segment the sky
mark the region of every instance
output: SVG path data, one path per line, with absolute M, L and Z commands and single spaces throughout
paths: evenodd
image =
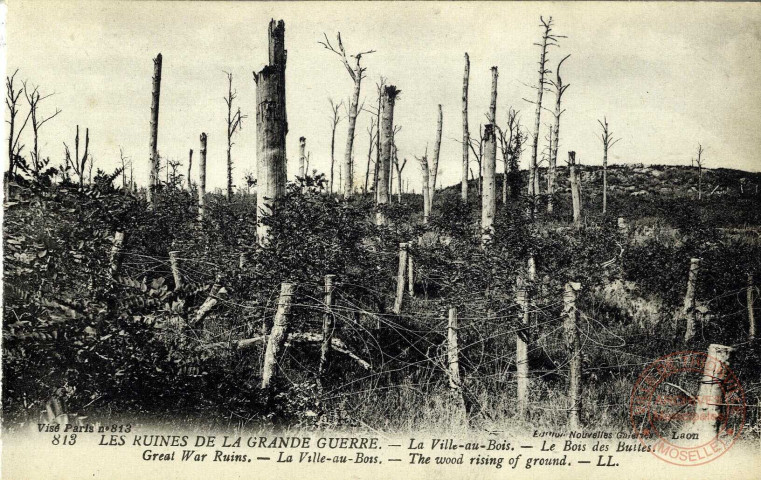
M 403 177 L 419 192 L 422 172 L 414 157 L 434 147 L 438 103 L 444 109 L 439 178 L 442 186 L 459 183 L 462 153 L 462 82 L 465 51 L 470 57 L 469 119 L 472 133 L 487 117 L 493 64 L 499 68 L 497 121 L 504 125 L 509 107 L 516 108 L 530 134 L 534 124 L 535 106 L 523 99 L 534 99 L 539 55 L 540 15 L 553 18 L 555 34 L 567 36 L 550 50 L 548 66 L 553 70 L 561 57 L 572 55 L 563 65 L 563 82 L 571 84 L 563 97 L 559 162 L 563 163 L 572 149 L 583 164 L 600 165 L 603 158 L 597 120 L 606 116 L 615 137 L 622 139 L 610 151 L 609 163 L 689 164 L 700 142 L 704 147 L 706 166 L 761 171 L 761 113 L 761 4 L 735 3 L 449 2 L 445 3 L 275 2 L 57 2 L 9 0 L 6 22 L 7 74 L 19 69 L 17 77 L 54 95 L 40 104 L 42 113 L 63 112 L 41 129 L 41 154 L 56 164 L 64 162 L 63 141 L 71 146 L 77 126 L 90 128 L 90 150 L 98 167 L 110 171 L 119 164 L 119 147 L 133 162 L 135 179 L 144 184 L 148 177 L 152 58 L 161 51 L 163 58 L 158 144 L 161 156 L 186 162 L 189 148 L 196 151 L 192 176 L 197 179 L 199 133 L 208 133 L 208 184 L 211 189 L 225 186 L 227 71 L 233 73 L 241 112 L 247 116 L 233 146 L 234 180 L 239 186 L 246 171 L 255 172 L 256 147 L 254 70 L 259 71 L 267 61 L 267 28 L 270 18 L 285 20 L 289 177 L 297 174 L 298 138 L 305 135 L 313 169 L 329 170 L 331 125 L 329 99 L 348 102 L 353 83 L 337 56 L 318 44 L 325 32 L 332 40 L 340 30 L 347 52 L 377 50 L 362 59 L 367 70 L 361 96 L 367 107 L 375 103 L 376 82 L 381 75 L 401 90 L 393 121 L 402 128 L 396 139 L 400 159 L 408 158 Z M 363 184 L 368 149 L 370 113 L 359 114 L 355 144 L 356 181 Z M 336 175 L 344 154 L 347 122 L 339 123 L 336 140 Z M 552 116 L 543 110 L 540 138 L 546 136 Z M 520 163 L 525 168 L 531 155 L 528 144 Z M 548 93 L 544 105 L 553 109 L 555 95 Z

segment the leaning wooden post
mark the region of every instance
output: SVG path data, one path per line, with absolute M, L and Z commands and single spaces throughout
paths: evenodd
M 397 278 L 396 298 L 393 310 L 395 314 L 400 315 L 402 307 L 406 276 L 405 276 L 408 260 L 408 243 L 400 243 L 399 248 L 399 264 Z
M 754 314 L 754 295 L 753 293 L 755 288 L 754 283 L 754 277 L 752 273 L 749 273 L 747 280 L 747 303 L 749 326 L 749 338 L 754 340 L 756 333 L 756 326 Z
M 269 336 L 265 352 L 262 370 L 262 377 L 261 390 L 270 390 L 276 372 L 277 364 L 277 360 L 287 337 L 288 322 L 291 308 L 291 304 L 294 287 L 292 283 L 282 283 L 276 314 L 274 320 L 272 329 Z
M 724 383 L 729 371 L 730 355 L 733 351 L 732 347 L 712 343 L 708 348 L 707 356 L 703 369 L 703 374 L 700 382 L 695 409 L 695 416 L 690 431 L 698 433 L 698 437 L 702 442 L 715 437 L 719 432 L 719 421 L 721 417 L 721 406 L 725 401 L 724 394 L 727 387 Z
M 124 233 L 120 231 L 116 231 L 114 234 L 112 250 L 111 249 L 110 260 L 109 275 L 111 280 L 113 281 L 117 279 L 121 263 L 121 258 L 124 240 Z
M 529 371 L 528 354 L 528 346 L 530 339 L 529 327 L 530 315 L 526 283 L 523 278 L 519 277 L 516 280 L 516 302 L 521 308 L 519 325 L 521 326 L 516 333 L 516 365 L 517 397 L 516 401 L 517 409 L 517 414 L 519 418 L 525 418 L 527 414 L 528 410 Z
M 696 303 L 695 298 L 698 275 L 701 261 L 700 258 L 692 258 L 690 264 L 690 268 L 688 276 L 688 282 L 683 305 L 682 314 L 686 321 L 686 325 L 684 338 L 684 342 L 688 342 L 695 336 L 695 307 Z
M 564 327 L 566 347 L 569 355 L 569 387 L 568 392 L 569 404 L 568 425 L 571 430 L 579 429 L 580 423 L 581 395 L 581 357 L 579 331 L 577 326 L 578 316 L 578 312 L 576 308 L 576 301 L 577 293 L 582 286 L 576 282 L 570 282 L 565 285 L 563 300 L 564 302 Z
M 150 175 L 149 184 L 147 190 L 147 198 L 149 203 L 153 204 L 155 200 L 155 189 L 159 182 L 159 164 L 157 144 L 160 97 L 161 73 L 162 67 L 162 56 L 160 52 L 154 59 L 154 73 L 152 81 L 152 97 L 150 123 L 150 140 L 149 144 L 150 156 Z
M 323 327 L 322 325 L 323 334 L 318 372 L 318 378 L 322 381 L 326 370 L 330 352 L 331 341 L 335 325 L 332 309 L 333 299 L 334 283 L 335 275 L 330 274 L 325 276 L 324 295 L 325 311 L 323 319 Z
M 206 190 L 206 169 L 207 147 L 207 137 L 206 133 L 201 133 L 200 138 L 200 156 L 199 173 L 198 196 L 198 220 L 202 221 L 204 217 L 205 200 Z
M 177 251 L 170 251 L 169 254 L 170 266 L 174 281 L 175 285 L 175 290 L 181 289 L 183 285 L 183 281 L 179 266 L 179 260 L 178 256 L 179 252 Z

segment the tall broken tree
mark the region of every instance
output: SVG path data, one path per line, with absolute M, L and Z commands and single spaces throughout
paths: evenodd
M 423 223 L 427 224 L 429 220 L 431 206 L 430 185 L 430 172 L 427 154 L 427 145 L 424 157 L 416 157 L 421 166 L 422 178 L 423 213 Z
M 697 157 L 693 160 L 698 169 L 698 201 L 702 200 L 702 181 L 704 161 L 703 155 L 704 151 L 702 144 L 698 144 Z
M 325 41 L 319 43 L 329 50 L 338 55 L 349 74 L 354 84 L 354 87 L 348 111 L 348 129 L 343 168 L 343 175 L 344 181 L 343 194 L 346 199 L 353 194 L 352 161 L 353 144 L 354 140 L 360 93 L 362 79 L 365 77 L 364 73 L 367 68 L 361 67 L 362 56 L 375 52 L 372 50 L 358 53 L 354 55 L 348 56 L 343 46 L 340 31 L 337 35 L 337 49 L 333 47 L 326 34 Z M 355 58 L 355 65 L 353 68 L 349 62 L 349 58 Z
M 189 149 L 189 157 L 187 175 L 187 183 L 188 189 L 192 194 L 193 188 L 191 178 L 192 163 L 193 155 L 193 149 Z
M 533 136 L 532 153 L 529 171 L 528 193 L 531 200 L 531 211 L 532 217 L 536 210 L 536 197 L 538 194 L 537 187 L 538 183 L 537 179 L 538 171 L 537 160 L 539 136 L 543 94 L 545 90 L 546 79 L 546 74 L 551 72 L 546 66 L 548 60 L 547 55 L 548 48 L 551 46 L 558 46 L 557 39 L 563 37 L 551 34 L 552 28 L 552 17 L 545 21 L 543 17 L 540 17 L 541 26 L 544 30 L 541 43 L 536 43 L 541 49 L 538 73 L 539 73 L 539 81 L 536 87 L 537 93 L 535 120 Z
M 604 150 L 603 161 L 603 203 L 602 212 L 604 216 L 607 212 L 607 185 L 608 187 L 607 176 L 608 152 L 611 147 L 621 139 L 613 139 L 613 135 L 609 128 L 606 116 L 603 121 L 598 120 L 602 128 L 602 134 L 598 136 L 602 142 Z
M 496 186 L 495 182 L 496 160 L 496 140 L 494 124 L 489 123 L 484 126 L 484 137 L 483 170 L 482 175 L 483 179 L 482 196 L 482 211 L 481 222 L 482 240 L 484 244 L 488 242 L 493 238 L 494 230 L 493 224 L 496 211 Z
M 149 144 L 150 156 L 150 174 L 149 183 L 147 191 L 147 198 L 149 203 L 154 204 L 154 191 L 159 181 L 159 160 L 157 148 L 158 123 L 159 115 L 160 91 L 162 64 L 162 56 L 160 52 L 154 59 L 154 73 L 152 81 L 152 96 L 150 126 L 150 140 Z
M 429 197 L 430 205 L 432 205 L 434 194 L 435 194 L 437 179 L 440 151 L 442 137 L 443 117 L 442 105 L 439 103 L 438 108 L 437 133 L 436 140 L 434 144 L 433 157 L 431 176 L 431 185 L 429 191 Z
M 282 19 L 276 23 L 274 19 L 269 22 L 268 34 L 269 40 L 269 63 L 258 73 L 254 73 L 256 89 L 257 157 L 257 240 L 260 245 L 266 244 L 269 236 L 269 227 L 264 224 L 264 218 L 273 214 L 274 203 L 285 194 L 286 168 L 286 136 L 288 132 L 285 83 L 286 53 L 284 42 L 285 27 Z
M 333 193 L 334 175 L 335 153 L 335 137 L 337 126 L 342 118 L 339 114 L 339 109 L 343 102 L 335 104 L 333 100 L 329 98 L 331 109 L 331 155 L 330 172 L 328 188 L 328 193 Z
M 367 131 L 369 138 L 369 143 L 367 159 L 367 163 L 364 189 L 364 193 L 367 194 L 369 190 L 369 186 L 370 170 L 372 163 L 372 155 L 376 141 L 376 137 L 377 133 L 375 123 L 375 119 L 371 116 L 371 123 L 368 127 Z M 376 172 L 373 170 L 374 176 Z
M 388 175 L 391 159 L 393 140 L 393 118 L 395 101 L 400 92 L 394 85 L 389 85 L 384 87 L 383 92 L 381 109 L 382 113 L 381 119 L 380 138 L 380 164 L 378 170 L 378 180 L 377 185 L 378 193 L 377 204 L 379 207 L 387 205 L 390 201 Z M 376 214 L 376 223 L 379 225 L 385 225 L 387 221 L 385 214 L 381 209 Z
M 468 97 L 469 75 L 470 65 L 468 52 L 465 52 L 465 64 L 463 80 L 463 90 L 462 99 L 463 105 L 462 109 L 463 117 L 463 155 L 461 177 L 461 198 L 463 202 L 467 202 L 468 194 L 468 181 L 469 159 L 469 154 L 470 140 L 468 122 Z
M 551 145 L 549 159 L 547 194 L 547 213 L 553 213 L 554 203 L 553 197 L 555 190 L 555 186 L 557 162 L 557 157 L 559 142 L 559 128 L 561 116 L 565 110 L 561 110 L 561 101 L 564 93 L 571 84 L 564 84 L 560 75 L 560 70 L 563 63 L 571 55 L 566 55 L 558 64 L 556 71 L 556 79 L 548 82 L 553 86 L 555 93 L 556 101 L 554 113 L 554 121 L 551 139 Z
M 228 96 L 224 98 L 227 108 L 227 192 L 226 192 L 228 201 L 232 200 L 233 192 L 233 183 L 232 176 L 233 164 L 231 154 L 232 145 L 234 145 L 232 138 L 234 134 L 242 129 L 242 119 L 247 117 L 241 114 L 240 106 L 234 114 L 233 111 L 233 103 L 237 95 L 237 91 L 232 89 L 232 73 L 226 73 L 228 78 Z

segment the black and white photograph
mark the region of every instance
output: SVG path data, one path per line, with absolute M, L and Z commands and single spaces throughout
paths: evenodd
M 761 344 L 758 329 L 761 271 L 761 4 L 744 2 L 206 1 L 7 0 L 0 8 L 5 85 L 2 218 L 1 477 L 5 479 L 443 479 L 546 478 L 753 479 L 761 472 Z

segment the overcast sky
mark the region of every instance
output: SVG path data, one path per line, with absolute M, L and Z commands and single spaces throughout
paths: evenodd
M 255 89 L 251 73 L 267 63 L 267 24 L 272 17 L 286 22 L 289 175 L 297 172 L 298 138 L 305 135 L 315 169 L 328 170 L 330 150 L 329 99 L 346 100 L 352 91 L 352 81 L 337 57 L 318 44 L 324 32 L 332 38 L 340 30 L 347 52 L 378 50 L 362 59 L 368 75 L 362 86 L 362 98 L 373 104 L 377 77 L 381 74 L 402 91 L 396 105 L 395 123 L 403 127 L 397 138 L 400 157 L 409 159 L 403 175 L 419 191 L 421 172 L 414 158 L 435 141 L 437 105 L 443 104 L 444 126 L 439 178 L 445 186 L 459 182 L 462 127 L 461 100 L 464 52 L 471 58 L 470 113 L 471 132 L 484 122 L 489 100 L 490 66 L 499 66 L 498 122 L 504 123 L 509 105 L 519 110 L 525 127 L 533 128 L 535 107 L 522 99 L 534 98 L 539 47 L 532 45 L 540 39 L 539 15 L 553 16 L 556 34 L 568 36 L 548 55 L 551 69 L 563 55 L 572 54 L 563 66 L 563 80 L 571 85 L 563 98 L 566 111 L 561 122 L 560 161 L 573 149 L 584 164 L 602 163 L 597 120 L 605 115 L 619 141 L 610 154 L 612 163 L 689 164 L 699 141 L 705 146 L 707 165 L 761 171 L 761 87 L 761 4 L 734 3 L 428 3 L 231 3 L 177 2 L 95 3 L 11 1 L 7 15 L 8 71 L 55 95 L 42 103 L 43 112 L 63 111 L 42 129 L 42 154 L 57 164 L 63 161 L 63 142 L 73 143 L 76 124 L 90 129 L 90 149 L 99 167 L 111 169 L 117 165 L 120 145 L 134 162 L 136 179 L 144 183 L 148 175 L 152 58 L 161 51 L 163 59 L 158 147 L 162 156 L 187 161 L 188 149 L 198 150 L 200 132 L 209 133 L 208 176 L 211 188 L 225 185 L 226 71 L 232 72 L 241 110 L 248 116 L 233 148 L 236 185 L 247 170 L 255 171 Z M 356 171 L 364 182 L 370 114 L 360 113 L 355 144 Z M 340 123 L 336 143 L 337 164 L 343 156 L 347 122 Z M 550 114 L 542 112 L 543 137 L 549 127 Z M 554 95 L 547 94 L 547 107 L 553 107 Z M 524 167 L 530 155 L 527 147 L 521 162 Z

